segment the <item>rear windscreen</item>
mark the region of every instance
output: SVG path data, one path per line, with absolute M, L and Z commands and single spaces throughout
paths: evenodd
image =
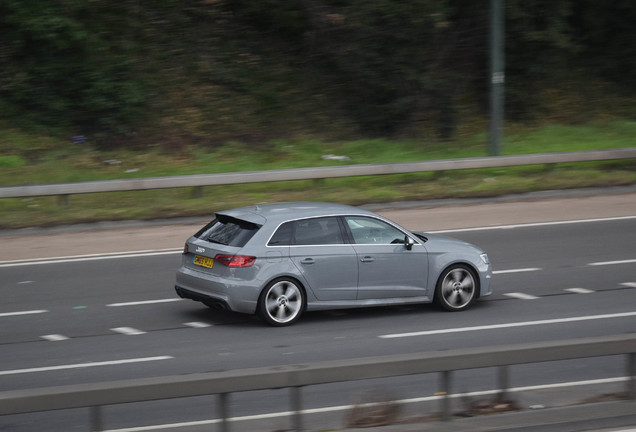
M 260 226 L 256 224 L 227 216 L 221 215 L 217 215 L 217 217 L 194 235 L 199 239 L 223 245 L 239 247 L 243 247 L 252 237 L 258 230 Z

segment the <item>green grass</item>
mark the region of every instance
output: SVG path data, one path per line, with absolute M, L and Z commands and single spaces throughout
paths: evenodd
M 0 228 L 53 225 L 102 220 L 147 219 L 210 214 L 220 209 L 256 203 L 299 200 L 321 200 L 356 204 L 402 200 L 417 200 L 456 197 L 483 197 L 551 189 L 636 184 L 636 160 L 456 171 L 254 184 L 205 187 L 198 192 L 188 188 L 147 191 L 77 195 L 69 197 L 69 206 L 61 205 L 57 197 L 0 200 Z M 73 144 L 64 140 L 23 133 L 0 125 L 0 186 L 147 177 L 373 163 L 383 163 L 483 156 L 488 154 L 485 134 L 479 134 L 451 142 L 382 139 L 327 143 L 309 139 L 274 140 L 257 144 L 232 142 L 216 147 L 184 147 L 170 152 L 157 146 L 140 150 L 95 151 L 90 144 Z M 580 126 L 554 125 L 534 128 L 510 127 L 501 149 L 501 154 L 521 154 L 601 149 L 636 146 L 636 122 L 613 121 Z M 326 154 L 348 156 L 350 160 L 342 162 L 321 159 Z

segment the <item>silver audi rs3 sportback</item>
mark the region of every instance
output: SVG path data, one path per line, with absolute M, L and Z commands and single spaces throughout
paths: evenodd
M 467 308 L 477 299 L 491 294 L 491 266 L 486 253 L 474 245 L 447 237 L 410 231 L 383 217 L 361 208 L 337 204 L 308 202 L 259 205 L 218 212 L 212 221 L 187 240 L 184 248 L 181 265 L 176 274 L 176 292 L 180 297 L 199 301 L 210 307 L 250 314 L 257 314 L 271 326 L 285 326 L 295 323 L 304 311 L 435 302 L 448 311 L 459 311 Z

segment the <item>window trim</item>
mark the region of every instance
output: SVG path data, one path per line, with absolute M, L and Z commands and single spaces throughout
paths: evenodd
M 310 216 L 284 220 L 278 224 L 269 237 L 265 245 L 266 248 L 311 247 L 326 247 L 349 246 L 377 246 L 379 245 L 388 246 L 392 244 L 383 245 L 375 243 L 359 244 L 355 243 L 352 233 L 345 220 L 346 217 L 364 217 L 382 222 L 392 227 L 413 239 L 415 245 L 421 245 L 422 243 L 418 237 L 406 231 L 391 221 L 383 219 L 366 214 L 353 214 L 330 214 Z M 271 239 L 277 232 L 282 225 L 289 222 L 295 222 L 303 220 L 322 218 L 328 217 L 334 217 L 338 219 L 340 229 L 343 236 L 344 243 L 332 244 L 300 245 L 293 244 L 283 245 L 270 245 Z M 292 241 L 295 230 L 295 226 L 292 233 Z

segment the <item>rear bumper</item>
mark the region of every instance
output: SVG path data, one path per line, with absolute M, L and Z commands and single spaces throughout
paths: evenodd
M 230 306 L 229 306 L 225 300 L 211 297 L 177 286 L 175 286 L 175 290 L 178 296 L 185 299 L 188 299 L 204 303 L 205 304 L 210 307 L 221 310 L 231 310 Z
M 175 291 L 180 297 L 197 301 L 202 302 L 209 306 L 216 307 L 220 306 L 225 309 L 236 312 L 251 314 L 255 314 L 260 290 L 260 286 L 252 286 L 246 281 L 237 280 L 236 284 L 230 283 L 227 279 L 222 280 L 201 272 L 194 271 L 182 266 L 177 272 L 176 278 Z

